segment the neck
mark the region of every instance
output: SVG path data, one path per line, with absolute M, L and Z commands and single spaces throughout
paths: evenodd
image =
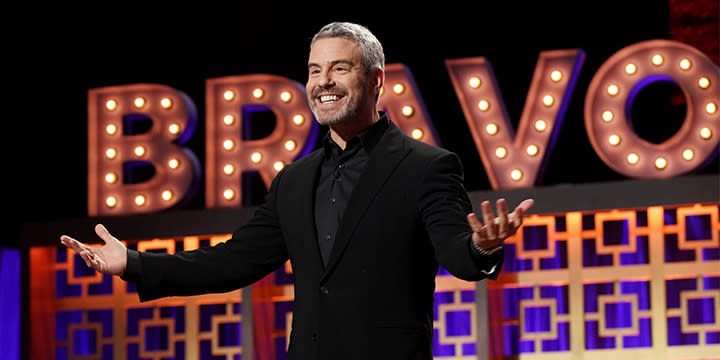
M 354 119 L 330 126 L 330 135 L 332 139 L 340 148 L 344 150 L 348 141 L 354 136 L 366 129 L 375 123 L 380 117 L 378 111 L 374 111 L 367 116 L 359 116 L 358 118 Z

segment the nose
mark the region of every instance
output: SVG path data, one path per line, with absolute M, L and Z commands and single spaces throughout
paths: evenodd
M 324 88 L 331 87 L 335 85 L 334 80 L 331 73 L 329 72 L 322 72 L 319 77 L 318 80 L 318 86 Z

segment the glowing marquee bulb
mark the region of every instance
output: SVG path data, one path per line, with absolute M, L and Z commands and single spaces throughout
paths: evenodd
M 497 134 L 498 130 L 498 126 L 496 124 L 492 123 L 491 123 L 486 126 L 486 131 L 489 135 L 493 135 Z
M 117 131 L 117 126 L 113 124 L 110 124 L 106 126 L 106 133 L 109 135 L 114 135 Z
M 281 101 L 285 103 L 287 103 L 292 99 L 292 95 L 291 93 L 287 91 L 283 91 L 280 95 Z
M 168 167 L 172 169 L 177 169 L 179 166 L 179 160 L 175 159 L 172 159 L 168 161 Z
M 110 99 L 111 100 L 107 100 L 105 104 L 105 108 L 109 111 L 113 111 L 117 109 L 118 104 L 116 100 Z
M 558 70 L 555 70 L 550 73 L 550 77 L 553 82 L 557 82 L 560 81 L 563 77 L 562 72 Z
M 136 97 L 133 102 L 134 106 L 137 108 L 142 108 L 145 104 L 146 103 L 144 98 L 142 97 Z
M 235 196 L 235 191 L 231 189 L 225 189 L 223 192 L 223 198 L 225 198 L 227 200 L 232 200 Z
M 166 201 L 168 201 L 172 199 L 173 198 L 173 194 L 172 191 L 168 190 L 164 190 L 161 194 L 162 199 Z
M 540 132 L 544 131 L 547 127 L 547 125 L 546 121 L 542 120 L 537 120 L 535 123 L 535 129 Z
M 165 97 L 161 99 L 160 103 L 161 107 L 165 109 L 169 109 L 172 107 L 173 103 L 171 99 L 166 97 Z
M 616 134 L 612 134 L 608 139 L 609 144 L 615 146 L 619 144 L 621 140 L 619 136 Z
M 273 168 L 277 171 L 279 171 L 283 169 L 285 165 L 282 161 L 277 161 L 273 164 Z
M 683 159 L 690 161 L 691 160 L 694 158 L 694 153 L 692 149 L 685 149 L 682 153 L 682 154 Z
M 402 94 L 404 92 L 405 88 L 403 84 L 401 83 L 396 83 L 393 87 L 393 92 L 398 95 Z
M 619 93 L 619 89 L 617 85 L 613 84 L 609 86 L 608 85 L 607 91 L 609 95 L 614 96 L 618 94 Z
M 223 143 L 223 148 L 228 151 L 232 150 L 233 149 L 235 145 L 233 141 L 229 139 L 226 139 Z
M 710 139 L 712 134 L 711 130 L 708 128 L 702 128 L 700 131 L 700 136 L 704 139 Z
M 105 175 L 105 181 L 110 184 L 112 184 L 116 182 L 117 180 L 117 176 L 115 173 L 111 172 L 110 172 Z
M 529 145 L 526 149 L 526 153 L 531 156 L 534 156 L 538 154 L 539 150 L 537 146 L 535 145 Z
M 664 169 L 667 165 L 667 161 L 666 159 L 662 157 L 658 157 L 655 161 L 655 167 L 658 169 Z
M 145 155 L 146 151 L 144 147 L 142 146 L 138 146 L 134 148 L 134 153 L 137 157 L 141 157 Z
M 613 120 L 614 116 L 613 112 L 609 110 L 607 110 L 602 113 L 602 118 L 605 122 L 609 122 Z
M 404 116 L 409 117 L 413 115 L 414 111 L 413 107 L 408 105 L 404 106 L 403 106 L 401 111 Z
M 252 95 L 254 98 L 258 99 L 262 98 L 264 94 L 264 90 L 260 88 L 257 88 L 253 90 Z
M 502 147 L 497 147 L 495 151 L 495 153 L 496 157 L 501 159 L 506 157 L 507 153 L 507 152 L 506 148 Z
M 228 114 L 223 117 L 223 123 L 228 126 L 232 125 L 235 121 L 235 117 L 232 115 Z
M 257 152 L 255 152 L 251 154 L 250 158 L 251 162 L 256 163 L 256 164 L 260 162 L 261 162 L 263 157 L 261 153 Z
M 173 123 L 168 126 L 168 132 L 173 135 L 177 135 L 180 131 L 180 125 L 176 123 Z
M 116 158 L 117 154 L 117 150 L 113 148 L 108 148 L 105 152 L 105 154 L 108 159 L 112 159 Z
M 686 58 L 683 58 L 680 62 L 680 64 L 679 65 L 682 70 L 689 70 L 692 66 L 692 64 L 690 60 Z
M 134 200 L 136 205 L 141 206 L 145 205 L 146 201 L 146 198 L 142 195 L 137 195 Z
M 545 95 L 542 100 L 544 105 L 549 107 L 550 106 L 554 103 L 554 99 L 553 97 L 549 95 Z
M 298 114 L 294 116 L 293 115 L 293 120 L 292 120 L 295 125 L 299 126 L 303 124 L 305 120 L 303 115 Z
M 423 138 L 424 134 L 422 130 L 420 129 L 414 129 L 411 133 L 411 135 L 414 139 L 419 140 Z
M 481 84 L 481 80 L 480 78 L 475 76 L 476 77 L 471 77 L 468 82 L 470 87 L 473 88 L 478 88 Z
M 629 164 L 634 165 L 638 163 L 639 162 L 639 158 L 638 154 L 634 153 L 629 153 L 631 154 L 628 154 L 626 159 Z
M 235 171 L 235 167 L 231 164 L 227 164 L 223 166 L 223 171 L 226 175 L 230 175 L 234 173 Z
M 637 71 L 637 66 L 634 64 L 630 63 L 625 66 L 625 70 L 626 74 L 631 75 L 635 74 Z
M 717 110 L 717 105 L 713 102 L 709 102 L 705 107 L 706 112 L 709 114 L 714 114 Z
M 518 181 L 522 179 L 523 174 L 521 173 L 523 172 L 518 169 L 515 169 L 511 171 L 511 177 L 514 181 Z
M 704 89 L 708 88 L 710 84 L 710 80 L 706 77 L 705 78 L 704 76 L 699 79 L 698 80 L 698 85 L 699 87 Z
M 661 55 L 657 54 L 653 56 L 652 55 L 651 61 L 654 65 L 659 66 L 663 64 L 664 60 L 664 59 Z
M 295 149 L 296 147 L 296 143 L 292 140 L 287 140 L 284 145 L 284 146 L 287 151 L 291 151 Z
M 486 100 L 482 100 L 478 102 L 478 109 L 480 109 L 482 111 L 487 111 L 489 108 L 489 102 Z
M 105 203 L 107 207 L 112 208 L 116 206 L 117 204 L 117 198 L 113 196 L 110 196 L 106 198 Z
M 223 93 L 223 98 L 228 102 L 233 100 L 235 96 L 235 94 L 232 90 L 228 90 Z

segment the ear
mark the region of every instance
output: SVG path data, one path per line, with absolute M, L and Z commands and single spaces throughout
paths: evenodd
M 379 95 L 380 91 L 384 85 L 385 77 L 385 71 L 382 69 L 376 69 L 373 73 L 373 78 L 375 82 L 375 89 Z

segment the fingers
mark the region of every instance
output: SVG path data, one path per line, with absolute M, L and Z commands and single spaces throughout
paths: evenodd
M 481 209 L 483 218 L 483 222 L 486 227 L 486 231 L 488 238 L 495 238 L 497 231 L 497 225 L 495 221 L 495 217 L 493 212 L 489 201 L 483 201 L 481 204 Z
M 474 213 L 470 213 L 467 217 L 468 222 L 473 232 L 477 232 L 481 231 L 483 225 L 482 224 L 477 217 L 478 216 Z
M 522 223 L 523 218 L 525 213 L 532 207 L 534 203 L 534 199 L 526 199 L 519 204 L 514 210 L 510 216 L 512 223 L 513 227 L 518 228 Z
M 509 216 L 505 199 L 500 198 L 496 202 L 496 207 L 498 214 L 497 222 L 498 224 L 498 230 L 497 234 L 507 234 L 511 231 L 508 221 Z

